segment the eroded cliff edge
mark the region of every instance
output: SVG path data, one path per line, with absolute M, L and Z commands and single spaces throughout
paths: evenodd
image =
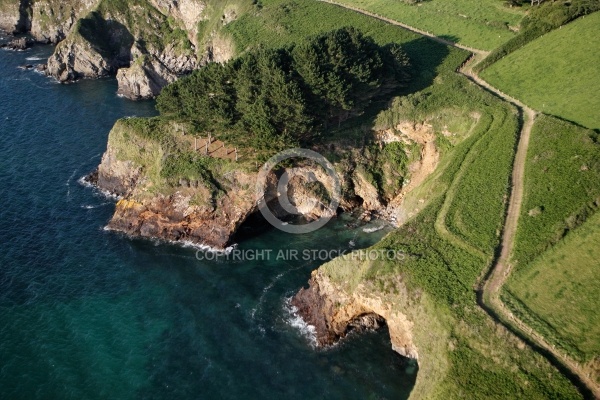
M 428 398 L 437 391 L 437 384 L 445 378 L 449 366 L 448 355 L 450 342 L 448 330 L 444 327 L 443 314 L 439 312 L 426 294 L 418 290 L 409 290 L 401 275 L 396 275 L 393 279 L 387 280 L 384 287 L 377 286 L 376 279 L 359 279 L 369 269 L 372 262 L 368 260 L 358 252 L 333 260 L 312 272 L 308 288 L 303 288 L 290 300 L 295 310 L 308 324 L 315 327 L 317 343 L 322 346 L 332 344 L 354 330 L 388 328 L 390 336 L 392 349 L 401 355 L 418 361 L 419 369 L 416 385 L 411 398 Z
M 257 213 L 256 185 L 259 165 L 248 150 L 240 150 L 238 162 L 234 160 L 232 148 L 228 149 L 229 158 L 204 156 L 197 148 L 198 141 L 205 143 L 206 137 L 194 134 L 192 124 L 157 118 L 151 119 L 126 118 L 118 121 L 109 134 L 107 149 L 97 170 L 88 179 L 103 190 L 119 197 L 114 215 L 108 225 L 109 229 L 140 237 L 158 238 L 171 241 L 187 242 L 222 249 L 230 245 L 241 225 L 252 215 Z M 273 211 L 282 218 L 289 216 L 279 205 L 277 183 L 282 173 L 287 172 L 290 180 L 288 191 L 289 200 L 306 219 L 335 216 L 340 210 L 349 211 L 359 208 L 364 211 L 364 216 L 394 217 L 387 207 L 397 196 L 404 195 L 403 187 L 407 185 L 410 177 L 418 173 L 422 162 L 420 146 L 417 142 L 411 142 L 412 130 L 397 131 L 394 138 L 415 144 L 406 147 L 407 157 L 414 160 L 411 164 L 411 175 L 399 177 L 400 170 L 381 152 L 378 159 L 365 158 L 365 153 L 373 152 L 373 148 L 337 148 L 339 159 L 334 165 L 342 184 L 342 196 L 338 209 L 329 209 L 328 193 L 332 193 L 332 183 L 319 166 L 298 164 L 273 171 L 268 177 L 265 199 Z M 378 173 L 389 183 L 381 188 L 372 180 L 371 173 Z M 305 178 L 311 172 L 321 184 L 316 186 L 308 184 Z M 365 162 L 374 162 L 378 169 L 369 171 L 365 169 Z M 215 140 L 210 148 L 228 145 Z M 399 143 L 390 139 L 392 133 L 388 132 L 387 143 Z M 376 148 L 387 146 L 383 141 Z

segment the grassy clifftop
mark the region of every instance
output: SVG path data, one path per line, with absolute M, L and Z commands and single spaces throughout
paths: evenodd
M 448 147 L 436 171 L 421 187 L 407 195 L 404 204 L 419 204 L 422 211 L 397 230 L 391 233 L 372 249 L 400 251 L 406 256 L 400 261 L 380 261 L 361 262 L 348 257 L 323 266 L 319 271 L 345 290 L 352 292 L 358 287 L 369 287 L 370 296 L 386 299 L 401 312 L 413 313 L 402 306 L 402 300 L 393 298 L 403 292 L 395 282 L 400 281 L 412 295 L 434 306 L 422 307 L 419 315 L 414 315 L 414 340 L 419 350 L 419 372 L 413 398 L 579 398 L 579 394 L 566 378 L 542 357 L 489 318 L 477 304 L 475 288 L 492 259 L 499 240 L 499 228 L 503 219 L 518 122 L 513 108 L 472 86 L 463 78 L 449 74 L 440 76 L 434 85 L 419 95 L 418 107 L 411 107 L 409 101 L 388 112 L 402 118 L 412 114 L 415 118 L 433 121 L 447 114 L 446 110 L 454 107 L 465 110 L 464 115 L 476 113 L 478 122 L 463 141 Z M 442 344 L 432 347 L 431 341 Z

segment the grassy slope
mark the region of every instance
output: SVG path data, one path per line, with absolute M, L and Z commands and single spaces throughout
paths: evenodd
M 438 169 L 418 190 L 408 195 L 405 202 L 414 202 L 416 198 L 427 199 L 424 211 L 379 243 L 376 248 L 401 249 L 408 258 L 399 262 L 376 262 L 360 265 L 350 260 L 325 265 L 322 269 L 336 283 L 351 290 L 361 284 L 372 289 L 373 295 L 394 299 L 398 294 L 394 284 L 399 276 L 407 287 L 427 304 L 433 302 L 438 325 L 428 320 L 427 312 L 411 316 L 415 322 L 415 338 L 420 354 L 420 368 L 414 398 L 579 398 L 578 394 L 566 379 L 542 357 L 521 343 L 490 319 L 477 305 L 473 287 L 492 258 L 494 245 L 499 239 L 492 234 L 490 247 L 483 245 L 484 259 L 478 252 L 461 245 L 462 236 L 437 229 L 436 222 L 443 205 L 446 201 L 453 212 L 465 215 L 474 211 L 473 205 L 481 202 L 481 194 L 491 185 L 487 206 L 479 209 L 476 221 L 486 221 L 484 232 L 492 232 L 501 221 L 505 205 L 502 194 L 507 188 L 518 124 L 513 108 L 484 92 L 449 70 L 413 102 L 419 105 L 411 109 L 410 103 L 394 102 L 395 106 L 403 109 L 386 111 L 377 121 L 387 121 L 390 126 L 412 114 L 415 121 L 436 121 L 439 115 L 447 118 L 448 110 L 464 110 L 456 115 L 460 125 L 465 115 L 479 114 L 478 122 L 469 136 L 462 132 L 463 141 L 453 146 L 447 144 Z M 477 160 L 493 160 L 488 169 L 476 164 Z M 447 189 L 456 182 L 459 189 L 453 197 Z M 469 220 L 465 220 L 467 230 L 478 230 Z M 450 217 L 441 223 L 450 224 Z M 431 340 L 439 344 L 431 347 Z M 441 135 L 441 129 L 436 129 L 436 134 Z M 462 181 L 472 182 L 463 186 Z
M 593 209 L 597 208 L 600 200 L 600 148 L 597 135 L 593 131 L 581 128 L 549 116 L 542 115 L 538 117 L 532 133 L 526 166 L 524 197 L 514 252 L 514 260 L 520 265 L 525 265 L 558 241 L 570 230 L 580 224 Z
M 566 348 L 581 361 L 586 362 L 600 355 L 600 315 L 597 311 L 597 307 L 600 302 L 600 265 L 598 261 L 600 254 L 600 213 L 596 213 L 583 225 L 571 233 L 557 245 L 537 258 L 533 263 L 522 269 L 510 280 L 507 288 L 517 301 L 527 305 L 528 311 L 534 314 L 544 336 L 553 338 L 560 346 Z
M 243 15 L 237 20 L 227 25 L 223 31 L 233 37 L 238 54 L 258 46 L 276 48 L 300 41 L 309 36 L 347 26 L 351 26 L 357 28 L 380 44 L 400 43 L 411 59 L 416 75 L 413 79 L 411 91 L 421 89 L 430 84 L 439 66 L 446 58 L 458 53 L 466 57 L 467 53 L 460 50 L 444 46 L 407 31 L 363 15 L 328 4 L 312 1 L 303 2 L 284 0 L 263 0 L 261 9 Z
M 600 95 L 600 82 L 597 78 L 597 66 L 600 61 L 600 43 L 597 39 L 600 34 L 600 12 L 596 12 L 549 33 L 504 58 L 484 71 L 482 75 L 488 82 L 536 109 L 562 117 L 593 129 L 600 129 Z
M 504 7 L 502 1 L 490 0 L 436 0 L 426 1 L 418 5 L 409 5 L 401 1 L 361 0 L 339 0 L 339 2 L 361 8 L 396 20 L 464 45 L 484 50 L 491 50 L 510 39 L 515 35 L 507 26 L 518 26 L 524 14 L 516 9 Z
M 522 317 L 532 326 L 555 344 L 580 361 L 587 361 L 599 356 L 600 342 L 597 335 L 590 333 L 590 329 L 597 326 L 595 309 L 600 292 L 598 282 L 592 279 L 592 275 L 598 276 L 599 247 L 592 245 L 593 236 L 598 234 L 593 222 L 588 222 L 582 227 L 578 227 L 600 206 L 600 146 L 594 132 L 548 116 L 540 116 L 533 130 L 526 168 L 525 193 L 513 257 L 517 265 L 508 283 L 508 291 L 503 293 L 503 298 L 516 314 Z M 599 221 L 596 213 L 592 221 Z

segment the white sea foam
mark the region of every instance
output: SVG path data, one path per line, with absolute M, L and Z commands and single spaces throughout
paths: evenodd
M 39 57 L 31 56 L 33 57 L 27 57 L 26 60 L 31 61 L 39 61 L 44 60 L 43 58 Z
M 179 245 L 185 248 L 192 248 L 198 250 L 226 255 L 231 253 L 237 246 L 237 244 L 234 244 L 224 249 L 220 249 L 206 245 L 184 240 L 180 241 L 165 240 L 159 239 L 160 240 L 172 244 Z
M 368 233 L 372 233 L 380 230 L 386 227 L 384 226 L 386 225 L 380 225 L 382 226 L 378 226 L 367 228 L 363 228 L 363 232 Z
M 89 209 L 94 209 L 102 207 L 106 205 L 111 204 L 106 202 L 104 203 L 103 203 L 95 205 L 81 205 L 81 208 L 91 210 Z
M 85 187 L 94 189 L 96 192 L 100 194 L 109 199 L 115 200 L 119 200 L 122 199 L 122 196 L 117 195 L 108 191 L 100 189 L 98 187 L 87 180 L 87 175 L 85 175 L 77 180 L 77 182 L 81 185 Z
M 285 321 L 292 327 L 298 330 L 301 334 L 301 335 L 307 339 L 312 347 L 317 348 L 317 343 L 316 328 L 312 325 L 306 323 L 298 313 L 298 309 L 291 304 L 291 297 L 285 299 L 284 306 L 284 311 L 286 315 Z

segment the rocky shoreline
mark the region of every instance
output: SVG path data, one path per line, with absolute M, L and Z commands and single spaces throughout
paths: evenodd
M 55 50 L 40 71 L 62 83 L 113 76 L 117 78 L 119 95 L 135 100 L 157 97 L 163 87 L 209 62 L 225 62 L 233 56 L 233 45 L 215 32 L 211 33 L 212 39 L 202 41 L 197 22 L 207 20 L 211 16 L 205 15 L 206 3 L 200 0 L 147 0 L 147 7 L 135 7 L 124 10 L 105 0 L 86 0 L 66 4 L 57 0 L 38 2 L 27 0 L 13 0 L 0 3 L 0 30 L 13 35 L 28 33 L 28 38 L 16 38 L 2 47 L 15 50 L 23 50 L 34 43 L 55 44 Z M 221 25 L 231 22 L 237 15 L 230 13 L 226 20 L 221 21 Z
M 315 328 L 316 341 L 319 346 L 327 346 L 332 345 L 352 331 L 376 330 L 387 326 L 390 336 L 393 350 L 407 358 L 418 359 L 418 349 L 413 340 L 412 328 L 413 324 L 404 314 L 392 311 L 386 303 L 369 295 L 372 291 L 358 289 L 350 293 L 334 283 L 321 270 L 314 270 L 310 279 L 308 288 L 303 288 L 292 298 L 291 303 L 300 317 L 309 325 Z

